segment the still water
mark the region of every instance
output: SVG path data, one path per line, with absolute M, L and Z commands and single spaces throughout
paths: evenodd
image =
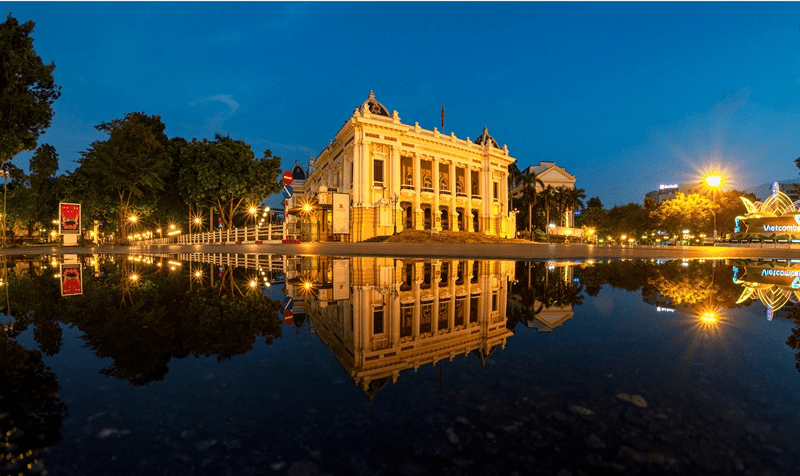
M 787 261 L 682 261 L 540 262 L 187 254 L 155 256 L 8 256 L 2 264 L 0 356 L 0 473 L 23 474 L 307 475 L 536 474 L 798 474 L 800 428 L 800 312 L 798 308 L 800 265 Z

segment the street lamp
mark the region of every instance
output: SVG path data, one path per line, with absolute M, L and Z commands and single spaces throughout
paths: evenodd
M 712 196 L 713 215 L 714 225 L 714 230 L 713 234 L 715 243 L 717 240 L 717 231 L 716 214 L 715 197 L 718 190 L 722 182 L 722 177 L 719 175 L 713 174 L 715 175 L 710 175 L 705 178 L 706 184 L 711 188 Z

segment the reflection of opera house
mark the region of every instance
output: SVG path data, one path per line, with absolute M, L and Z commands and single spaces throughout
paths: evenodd
M 506 327 L 506 302 L 509 279 L 513 279 L 514 263 L 505 261 L 427 260 L 399 260 L 388 258 L 358 258 L 340 259 L 324 257 L 312 257 L 299 262 L 287 272 L 286 291 L 313 322 L 320 339 L 334 352 L 342 366 L 348 371 L 356 384 L 371 397 L 390 380 L 396 382 L 401 371 L 472 353 L 484 362 L 499 347 L 503 347 L 511 333 Z

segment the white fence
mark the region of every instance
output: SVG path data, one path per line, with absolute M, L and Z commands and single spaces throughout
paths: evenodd
M 214 244 L 237 243 L 254 243 L 279 242 L 284 239 L 284 230 L 282 225 L 269 225 L 267 226 L 260 226 L 217 230 L 209 232 L 185 234 L 165 238 L 146 240 L 138 240 L 131 243 L 137 246 L 159 245 L 170 244 Z

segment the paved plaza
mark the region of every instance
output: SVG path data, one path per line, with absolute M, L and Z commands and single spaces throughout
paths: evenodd
M 728 259 L 743 258 L 777 258 L 800 259 L 800 248 L 755 247 L 751 248 L 719 246 L 714 247 L 684 246 L 621 246 L 617 245 L 605 246 L 582 244 L 552 244 L 530 243 L 491 244 L 479 243 L 383 243 L 363 243 L 239 244 L 156 245 L 152 246 L 54 247 L 28 247 L 0 250 L 0 255 L 20 255 L 43 254 L 57 255 L 70 254 L 187 253 L 232 253 L 296 255 L 368 256 L 491 259 L 533 260 L 542 259 L 663 259 L 686 258 Z

